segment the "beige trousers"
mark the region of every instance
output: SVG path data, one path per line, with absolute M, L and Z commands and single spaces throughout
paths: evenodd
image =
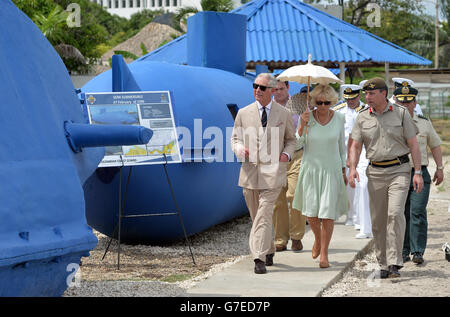
M 275 234 L 275 244 L 286 246 L 289 240 L 290 239 L 297 240 L 301 240 L 305 234 L 306 226 L 306 218 L 300 211 L 291 208 L 297 183 L 303 153 L 303 149 L 294 152 L 293 156 L 287 167 L 287 186 L 282 188 L 275 204 L 273 219 L 273 222 Z
M 410 168 L 408 164 L 403 164 L 400 166 L 395 166 L 387 168 L 382 168 L 369 166 L 366 172 L 368 179 L 368 188 L 371 220 L 372 224 L 372 230 L 375 242 L 376 253 L 377 259 L 381 269 L 387 269 L 389 265 L 396 265 L 403 266 L 402 253 L 406 224 L 404 213 L 404 208 L 406 201 L 410 184 Z
M 275 247 L 273 239 L 273 225 L 272 221 L 274 204 L 280 192 L 281 188 L 273 189 L 258 190 L 243 188 L 243 194 L 253 222 L 250 234 L 249 241 L 250 250 L 253 257 L 253 259 L 259 259 L 265 262 L 265 255 L 275 253 Z

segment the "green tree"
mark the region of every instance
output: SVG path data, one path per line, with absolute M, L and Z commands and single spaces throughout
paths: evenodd
M 228 12 L 232 10 L 234 5 L 232 0 L 201 0 L 201 6 L 203 11 L 211 11 L 224 12 Z
M 37 13 L 33 16 L 33 20 L 47 39 L 54 45 L 62 41 L 64 35 L 63 30 L 68 16 L 68 12 L 64 11 L 60 6 L 56 5 L 50 12 L 47 16 L 41 13 Z
M 31 19 L 32 19 L 34 23 L 33 17 L 37 14 L 48 15 L 55 6 L 55 4 L 53 0 L 12 0 L 15 5 Z

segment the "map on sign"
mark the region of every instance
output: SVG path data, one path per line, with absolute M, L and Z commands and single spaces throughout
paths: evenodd
M 161 164 L 166 162 L 171 163 L 181 163 L 181 158 L 170 95 L 169 91 L 159 91 L 157 92 L 126 92 L 104 93 L 102 92 L 85 94 L 85 104 L 90 124 L 111 125 L 136 125 L 148 128 L 153 131 L 153 135 L 148 144 L 142 145 L 113 146 L 105 147 L 106 150 L 104 158 L 98 167 L 139 165 L 152 164 Z

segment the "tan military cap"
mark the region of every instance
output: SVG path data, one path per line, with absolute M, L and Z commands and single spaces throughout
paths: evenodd
M 364 83 L 363 90 L 365 91 L 370 90 L 383 89 L 387 89 L 387 87 L 386 83 L 382 78 L 377 77 L 370 79 Z

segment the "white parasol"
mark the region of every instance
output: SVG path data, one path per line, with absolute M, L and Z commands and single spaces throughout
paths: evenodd
M 342 84 L 343 82 L 331 72 L 331 71 L 324 67 L 312 64 L 311 61 L 312 57 L 310 53 L 308 56 L 308 63 L 304 65 L 299 65 L 293 66 L 287 69 L 277 76 L 277 79 L 284 81 L 292 81 L 307 85 L 307 111 L 309 111 L 309 93 L 311 84 L 323 84 L 325 85 L 333 83 L 338 83 Z

